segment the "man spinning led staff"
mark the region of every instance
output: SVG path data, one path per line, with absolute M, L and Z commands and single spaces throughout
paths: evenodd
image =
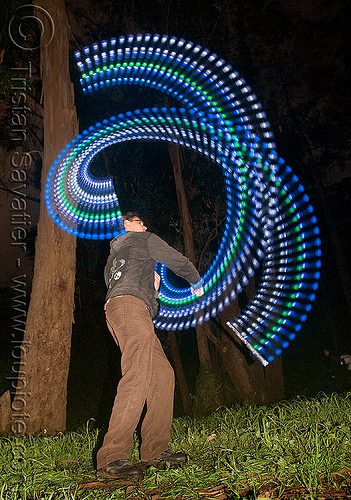
M 155 234 L 149 232 L 137 213 L 128 212 L 123 218 L 126 233 L 112 240 L 110 246 L 110 254 L 105 269 L 105 281 L 108 289 L 105 304 L 107 325 L 121 352 L 122 377 L 117 388 L 117 392 L 107 432 L 102 445 L 97 454 L 97 476 L 104 478 L 142 477 L 142 469 L 129 461 L 134 433 L 146 404 L 146 411 L 141 428 L 141 436 L 142 440 L 140 450 L 141 461 L 147 464 L 155 464 L 161 461 L 180 463 L 186 462 L 186 454 L 173 452 L 168 447 L 171 437 L 171 427 L 173 415 L 174 385 L 174 372 L 155 333 L 152 318 L 158 313 L 157 290 L 159 285 L 158 277 L 154 272 L 156 261 L 162 263 L 193 286 L 192 293 L 201 296 L 203 292 L 199 274 L 188 258 L 171 247 Z

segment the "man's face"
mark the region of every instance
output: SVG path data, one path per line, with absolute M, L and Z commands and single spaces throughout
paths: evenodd
M 143 232 L 147 230 L 147 227 L 146 227 L 141 219 L 137 217 L 135 217 L 131 220 L 125 220 L 124 223 L 125 230 L 128 232 L 130 231 L 137 232 Z

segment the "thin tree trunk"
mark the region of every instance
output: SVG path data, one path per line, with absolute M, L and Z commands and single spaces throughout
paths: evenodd
M 17 390 L 12 406 L 11 429 L 14 434 L 32 434 L 42 432 L 53 434 L 66 429 L 66 410 L 67 382 L 70 358 L 71 338 L 74 304 L 75 266 L 76 239 L 59 228 L 51 219 L 46 209 L 44 199 L 44 189 L 46 177 L 57 155 L 78 132 L 78 124 L 74 102 L 74 94 L 69 72 L 69 30 L 64 0 L 38 0 L 38 4 L 49 13 L 55 27 L 54 39 L 47 45 L 47 38 L 50 34 L 44 33 L 41 48 L 41 65 L 44 101 L 44 151 L 41 183 L 42 187 L 38 232 L 36 240 L 34 276 L 25 332 L 21 350 L 21 371 L 17 383 Z
M 188 386 L 180 356 L 178 343 L 174 332 L 170 332 L 168 335 L 168 341 L 171 348 L 171 353 L 176 376 L 179 386 L 183 407 L 185 414 L 190 414 L 192 409 L 192 402 Z
M 181 218 L 181 224 L 184 241 L 185 253 L 190 260 L 195 264 L 196 263 L 191 218 L 188 205 L 186 193 L 182 176 L 182 162 L 180 154 L 180 149 L 178 145 L 170 143 L 168 147 L 173 169 L 178 202 Z M 221 404 L 218 392 L 218 385 L 213 370 L 206 331 L 210 328 L 207 322 L 206 324 L 196 326 L 196 333 L 201 375 L 201 379 L 204 383 L 208 384 L 205 390 L 203 387 L 201 391 L 206 391 L 209 397 L 207 402 L 212 410 L 216 408 Z
M 185 254 L 195 266 L 196 262 L 194 247 L 192 225 L 185 188 L 182 176 L 182 163 L 179 146 L 173 143 L 169 143 L 168 148 L 172 164 L 176 190 L 178 203 L 181 219 L 181 225 L 184 242 Z

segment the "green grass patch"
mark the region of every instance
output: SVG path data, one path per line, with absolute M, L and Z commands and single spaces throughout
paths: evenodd
M 230 408 L 221 408 L 206 417 L 189 417 L 174 419 L 171 446 L 173 450 L 186 452 L 189 456 L 188 464 L 176 467 L 148 468 L 142 480 L 123 480 L 109 481 L 96 479 L 92 457 L 97 443 L 98 431 L 89 429 L 89 425 L 76 432 L 63 433 L 56 436 L 4 436 L 0 438 L 0 499 L 9 500 L 65 499 L 69 500 L 104 499 L 131 499 L 150 500 L 173 499 L 181 500 L 218 499 L 300 498 L 305 499 L 351 498 L 351 393 L 343 395 L 321 396 L 311 399 L 296 399 L 266 406 L 252 406 L 240 403 Z M 137 437 L 130 458 L 135 462 L 139 462 Z

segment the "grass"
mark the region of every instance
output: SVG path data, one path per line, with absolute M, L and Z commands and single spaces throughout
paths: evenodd
M 127 499 L 150 500 L 173 499 L 181 500 L 246 499 L 273 498 L 290 499 L 294 498 L 311 499 L 351 498 L 351 393 L 343 395 L 320 396 L 312 399 L 296 399 L 266 406 L 254 406 L 239 404 L 231 408 L 221 408 L 207 417 L 189 417 L 174 419 L 171 446 L 175 451 L 184 451 L 189 454 L 189 463 L 179 467 L 151 468 L 147 469 L 143 480 L 108 481 L 96 479 L 92 458 L 99 432 L 86 427 L 76 432 L 64 433 L 54 437 L 44 436 L 4 436 L 0 438 L 0 500 L 7 500 L 50 500 Z M 131 456 L 132 461 L 138 462 L 138 443 L 136 437 Z

